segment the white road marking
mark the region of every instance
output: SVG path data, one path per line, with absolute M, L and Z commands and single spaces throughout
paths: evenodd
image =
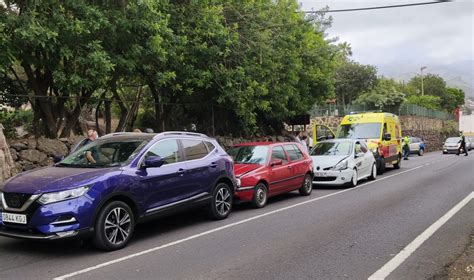
M 401 251 L 381 268 L 373 274 L 367 279 L 371 280 L 375 280 L 384 279 L 388 276 L 399 266 L 418 248 L 429 238 L 442 226 L 451 218 L 474 198 L 474 192 L 471 193 L 451 209 L 444 215 L 429 227 L 421 234 L 417 237 Z
M 297 207 L 346 192 L 352 191 L 356 189 L 382 181 L 424 167 L 422 166 L 418 166 L 413 168 L 387 176 L 378 179 L 374 181 L 367 182 L 356 187 L 340 191 L 298 203 L 278 209 L 262 214 L 239 221 L 210 230 L 197 234 L 169 243 L 143 251 L 93 266 L 71 273 L 53 278 L 55 280 L 61 280 L 69 278 L 95 270 L 104 267 L 121 262 L 150 253 L 188 241 L 229 228 L 252 221 L 290 209 Z

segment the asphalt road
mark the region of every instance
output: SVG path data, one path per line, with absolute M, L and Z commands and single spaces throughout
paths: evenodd
M 404 161 L 400 170 L 390 170 L 373 182 L 360 182 L 361 186 L 351 189 L 317 188 L 310 197 L 302 197 L 295 192 L 271 199 L 265 208 L 257 210 L 247 205 L 239 205 L 227 220 L 210 222 L 203 211 L 193 211 L 158 220 L 139 226 L 133 239 L 127 248 L 116 252 L 104 253 L 76 242 L 38 243 L 0 237 L 0 279 L 45 279 L 66 276 L 76 279 L 303 279 L 366 279 L 380 269 L 445 214 L 474 191 L 474 154 L 468 157 L 430 153 L 422 157 L 412 156 L 409 161 Z M 443 267 L 454 261 L 463 251 L 469 240 L 469 235 L 474 229 L 474 198 L 451 217 L 409 256 L 396 266 L 386 279 L 425 279 L 443 272 Z

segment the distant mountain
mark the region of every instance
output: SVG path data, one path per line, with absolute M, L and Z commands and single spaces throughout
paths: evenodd
M 474 60 L 466 60 L 448 64 L 439 64 L 435 65 L 427 64 L 422 64 L 414 65 L 410 63 L 401 63 L 377 65 L 380 74 L 389 77 L 399 80 L 408 81 L 415 75 L 421 75 L 419 70 L 421 66 L 427 66 L 427 69 L 424 70 L 424 74 L 430 73 L 440 75 L 446 82 L 448 86 L 456 87 L 462 89 L 465 93 L 467 98 L 474 100 Z

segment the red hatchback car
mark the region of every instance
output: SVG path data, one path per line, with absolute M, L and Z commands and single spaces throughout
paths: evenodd
M 238 200 L 246 202 L 251 202 L 257 208 L 264 207 L 269 197 L 299 189 L 300 194 L 306 196 L 311 194 L 312 188 L 313 166 L 312 161 L 308 153 L 300 144 L 291 142 L 283 142 L 279 143 L 269 142 L 256 142 L 254 143 L 244 143 L 236 145 L 228 152 L 234 158 L 234 171 L 238 181 L 234 196 Z

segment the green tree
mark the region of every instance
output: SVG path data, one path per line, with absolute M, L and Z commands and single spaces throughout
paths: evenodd
M 446 83 L 443 78 L 438 75 L 432 74 L 428 74 L 423 77 L 423 89 L 424 95 L 429 95 L 441 97 L 445 96 L 446 92 Z M 421 94 L 421 76 L 416 76 L 411 78 L 407 85 L 408 90 L 410 95 L 414 95 Z
M 462 90 L 457 88 L 447 87 L 445 96 L 442 97 L 442 100 L 443 108 L 445 108 L 447 112 L 451 113 L 455 113 L 454 112 L 456 108 L 460 108 L 465 102 L 465 94 Z
M 411 95 L 407 97 L 407 104 L 411 104 L 423 107 L 434 110 L 439 110 L 441 105 L 441 98 L 437 96 L 429 95 L 423 95 L 425 96 L 417 95 Z
M 338 102 L 344 106 L 351 104 L 355 100 L 364 92 L 369 92 L 375 86 L 377 79 L 376 73 L 377 73 L 376 67 L 369 65 L 364 65 L 351 60 L 344 60 L 337 66 L 335 77 L 335 91 Z
M 374 107 L 381 110 L 396 112 L 399 108 L 402 103 L 406 100 L 405 98 L 406 94 L 401 91 L 402 85 L 398 82 L 392 79 L 382 77 L 378 78 L 376 86 L 371 90 L 363 93 L 359 96 L 355 102 L 357 104 L 365 105 L 370 107 Z

